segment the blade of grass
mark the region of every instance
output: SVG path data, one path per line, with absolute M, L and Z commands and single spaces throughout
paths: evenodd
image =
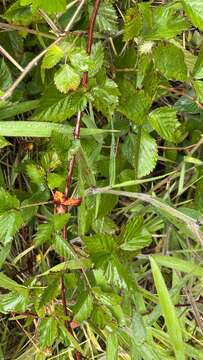
M 173 304 L 168 290 L 163 277 L 157 264 L 153 258 L 150 258 L 151 265 L 152 271 L 153 276 L 159 299 L 162 312 L 164 317 L 171 342 L 174 350 L 175 356 L 177 360 L 185 360 L 185 355 L 184 344 L 182 336 L 182 332 L 175 308 Z
M 168 267 L 169 268 L 174 269 L 181 272 L 190 273 L 195 276 L 203 277 L 203 267 L 192 262 L 191 261 L 183 260 L 179 258 L 173 256 L 173 257 L 158 255 L 154 255 L 153 257 L 156 261 L 156 262 L 162 266 Z
M 23 121 L 0 121 L 0 136 L 17 137 L 50 137 L 53 131 L 57 131 L 71 136 L 73 135 L 73 128 L 68 125 L 64 125 L 53 123 L 45 122 Z M 88 136 L 105 133 L 110 133 L 113 131 L 111 130 L 99 129 L 95 129 L 81 128 L 81 136 Z

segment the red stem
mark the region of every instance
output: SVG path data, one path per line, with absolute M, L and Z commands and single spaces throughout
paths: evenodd
M 93 37 L 95 24 L 98 11 L 101 1 L 102 0 L 96 0 L 94 5 L 93 10 L 91 17 L 89 21 L 88 29 L 87 42 L 87 46 L 86 51 L 89 56 L 91 53 L 93 41 Z M 66 185 L 64 193 L 65 197 L 68 198 L 70 191 L 73 173 L 74 167 L 76 162 L 76 158 L 74 154 L 72 156 L 69 163 L 67 168 L 67 172 Z M 65 288 L 64 279 L 62 276 L 61 283 L 61 294 L 62 302 L 64 310 L 64 315 L 68 317 L 67 303 L 66 305 Z M 82 116 L 81 112 L 78 112 L 78 114 L 74 132 L 74 140 L 79 139 L 80 139 L 80 132 Z M 87 88 L 89 79 L 88 77 L 88 73 L 86 71 L 83 75 L 82 82 L 82 86 Z M 67 240 L 68 238 L 67 228 L 65 227 L 64 226 L 63 232 L 63 236 L 64 240 Z M 66 320 L 65 324 L 68 330 L 72 331 L 70 325 Z M 77 359 L 81 359 L 80 354 L 77 353 Z M 64 208 L 64 213 L 66 210 L 64 206 Z

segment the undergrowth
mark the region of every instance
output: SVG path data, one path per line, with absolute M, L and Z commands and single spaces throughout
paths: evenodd
M 2 0 L 0 6 L 1 17 L 0 28 L 0 265 L 0 360 L 88 359 L 127 360 L 203 360 L 203 299 L 202 292 L 203 200 L 202 139 L 203 129 L 203 4 L 202 0 L 161 1 L 99 0 Z

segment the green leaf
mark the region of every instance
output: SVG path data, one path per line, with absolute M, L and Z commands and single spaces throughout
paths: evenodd
M 12 144 L 4 138 L 5 137 L 0 136 L 0 149 L 1 149 L 7 146 L 11 146 Z
M 96 19 L 98 27 L 101 32 L 109 32 L 114 33 L 116 32 L 118 27 L 116 10 L 115 9 L 111 3 L 107 0 L 104 0 L 101 4 L 99 8 L 98 14 Z M 90 10 L 90 14 L 92 11 L 92 7 Z
M 23 113 L 34 109 L 38 107 L 39 101 L 37 100 L 30 100 L 32 101 L 27 101 L 16 103 L 5 103 L 1 106 L 0 107 L 0 120 L 5 120 L 3 119 L 11 118 L 15 116 Z
M 159 135 L 164 139 L 168 140 L 169 141 L 175 141 L 176 139 L 176 131 L 177 129 L 180 125 L 178 121 L 176 116 L 176 112 L 177 111 L 172 108 L 166 107 L 161 107 L 156 109 L 150 113 L 149 118 L 150 124 L 154 130 L 156 130 Z
M 52 345 L 56 339 L 57 335 L 57 323 L 56 319 L 52 316 L 52 317 L 45 318 L 40 321 L 39 329 L 40 337 L 40 344 L 43 349 Z
M 90 77 L 91 77 L 95 76 L 102 67 L 104 60 L 104 50 L 103 46 L 101 42 L 96 42 L 98 43 L 94 44 L 89 58 L 89 67 L 88 72 Z
M 27 288 L 19 284 L 5 275 L 4 273 L 0 272 L 0 288 L 2 288 L 10 290 L 18 293 L 24 296 L 25 295 L 27 294 Z
M 7 191 L 2 188 L 0 190 L 0 213 L 2 213 L 12 209 L 18 209 L 20 205 L 20 203 L 16 196 L 12 195 Z
M 135 343 L 139 346 L 147 340 L 147 330 L 144 323 L 144 320 L 140 313 L 136 312 L 133 315 L 132 321 L 132 325 L 133 339 Z
M 143 36 L 145 40 L 155 40 L 170 39 L 174 37 L 184 31 L 188 29 L 189 25 L 182 15 L 177 12 L 180 7 L 179 5 L 173 4 L 152 7 L 151 4 L 142 3 L 138 5 L 144 21 L 143 32 Z
M 194 26 L 197 27 L 201 30 L 203 30 L 203 11 L 202 0 L 182 0 L 183 6 L 186 13 L 189 18 Z
M 72 139 L 73 133 L 74 128 L 66 124 L 67 125 L 62 125 L 46 122 L 22 121 L 4 121 L 0 123 L 0 136 L 17 137 L 52 137 L 53 132 L 57 131 L 60 135 L 69 135 Z M 81 136 L 85 136 L 98 135 L 107 133 L 111 133 L 112 130 L 105 129 L 89 128 L 81 128 Z
M 153 51 L 154 60 L 156 69 L 162 73 L 168 80 L 176 80 L 183 81 L 187 80 L 187 68 L 184 59 L 184 55 L 181 49 L 172 44 L 164 44 L 160 43 Z
M 93 308 L 93 303 L 92 298 L 89 294 L 81 293 L 78 300 L 76 306 L 75 304 L 74 310 L 75 314 L 74 319 L 80 323 L 81 323 L 89 318 L 92 312 Z
M 61 186 L 64 182 L 64 177 L 62 175 L 55 173 L 51 173 L 47 175 L 47 182 L 50 189 L 53 190 L 56 188 L 62 187 Z
M 33 120 L 55 122 L 60 122 L 64 121 L 68 118 L 70 118 L 79 111 L 83 111 L 86 106 L 87 102 L 87 95 L 83 92 L 71 92 L 66 95 L 61 93 L 55 88 L 49 87 L 44 93 L 40 101 L 38 109 L 35 112 L 32 117 Z M 69 85 L 69 80 L 65 79 L 64 81 L 68 81 L 68 87 Z
M 201 51 L 200 49 L 199 54 L 194 67 L 193 71 L 193 75 L 195 79 L 202 79 L 203 77 L 203 48 L 201 48 Z
M 72 50 L 72 52 L 70 49 L 70 53 L 68 55 L 69 58 L 72 66 L 76 71 L 80 73 L 85 72 L 89 70 L 89 67 L 90 59 L 85 50 L 86 49 L 77 48 L 77 47 Z
M 33 7 L 35 11 L 39 8 L 41 8 L 46 11 L 46 12 L 50 14 L 59 13 L 64 11 L 66 7 L 66 0 L 52 0 L 48 1 L 44 0 L 32 0 Z
M 175 355 L 177 360 L 185 360 L 185 353 L 184 346 L 180 324 L 177 316 L 176 311 L 171 299 L 163 277 L 157 264 L 153 258 L 150 258 L 151 266 L 154 280 L 158 295 L 161 308 L 166 324 L 169 335 L 174 349 Z
M 140 141 L 138 145 L 138 158 L 137 165 L 138 163 L 137 176 L 140 178 L 147 175 L 153 170 L 156 165 L 158 158 L 158 153 L 156 141 L 143 129 L 141 132 Z M 138 136 L 137 139 L 138 141 Z
M 116 332 L 111 332 L 113 333 L 108 334 L 107 341 L 107 348 L 106 359 L 109 360 L 117 360 L 118 358 L 118 345 L 119 347 L 118 340 L 118 334 L 117 336 Z
M 64 339 L 66 338 L 79 353 L 83 356 L 85 356 L 85 355 L 77 340 L 75 340 L 74 336 L 68 331 L 66 327 L 64 327 L 64 325 L 60 323 L 59 325 L 60 329 L 61 330 L 63 331 L 63 335 Z
M 67 260 L 69 260 L 73 257 L 73 253 L 70 247 L 67 243 L 61 236 L 57 234 L 57 236 L 56 234 L 52 240 L 52 245 L 57 254 L 58 254 L 62 257 Z
M 56 86 L 59 91 L 63 93 L 66 93 L 70 91 L 75 91 L 78 87 L 80 84 L 80 76 L 70 65 L 66 64 L 64 65 L 62 65 L 60 69 L 55 73 L 54 80 Z
M 13 292 L 9 292 L 9 293 L 4 295 L 0 295 L 0 313 L 5 313 L 5 314 L 13 312 L 18 312 L 20 313 L 25 312 L 27 305 L 27 297 L 25 294 L 23 295 L 19 293 Z
M 92 94 L 94 101 L 93 103 L 95 108 L 102 113 L 106 117 L 111 119 L 112 115 L 118 104 L 118 91 L 117 84 L 113 81 L 109 79 L 106 79 L 105 83 L 101 86 L 94 87 L 92 90 Z
M 124 37 L 124 41 L 128 41 L 138 36 L 141 30 L 142 26 L 142 20 L 138 7 L 134 7 L 127 10 L 127 13 L 125 17 Z
M 11 241 L 13 237 L 23 224 L 23 219 L 21 213 L 18 211 L 11 210 L 1 215 L 0 216 L 0 239 L 3 244 L 6 245 Z
M 76 157 L 78 162 L 80 166 L 80 172 L 85 184 L 87 184 L 89 187 L 97 185 L 96 184 L 96 182 L 93 170 L 91 164 L 90 160 L 87 155 L 82 146 L 80 145 L 79 145 L 77 150 Z
M 2 17 L 8 21 L 10 23 L 14 23 L 18 25 L 28 25 L 32 22 L 33 18 L 33 14 L 32 14 L 30 6 L 20 6 L 20 5 L 19 1 L 17 1 L 13 3 L 3 15 Z
M 12 83 L 12 79 L 10 71 L 7 65 L 4 60 L 4 58 L 1 58 L 0 61 L 0 90 L 3 91 L 7 90 L 11 85 Z
M 48 50 L 45 55 L 42 62 L 42 69 L 49 69 L 53 67 L 62 59 L 64 55 L 63 52 L 60 47 L 56 45 L 52 45 Z
M 60 291 L 59 283 L 59 279 L 57 277 L 56 279 L 52 279 L 50 283 L 49 283 L 47 287 L 43 292 L 40 299 L 39 308 L 40 308 L 47 305 L 50 301 L 57 297 Z
M 94 262 L 98 265 L 104 262 L 108 261 L 116 247 L 116 243 L 114 238 L 112 236 L 105 234 L 97 234 L 92 236 L 86 237 L 88 236 L 84 237 L 85 244 L 87 248 L 87 249 L 91 256 Z
M 11 248 L 11 241 L 6 244 L 6 245 L 2 243 L 0 243 L 0 270 L 4 264 L 4 263 L 8 256 L 10 252 Z
M 174 256 L 170 257 L 168 256 L 156 255 L 152 257 L 156 260 L 156 262 L 162 266 L 164 266 L 172 269 L 175 270 L 186 273 L 189 273 L 194 276 L 202 277 L 203 275 L 203 267 L 190 261 L 181 259 Z
M 52 221 L 54 226 L 55 230 L 58 231 L 62 230 L 63 228 L 67 223 L 70 218 L 70 214 L 66 213 L 64 214 L 54 214 Z
M 152 240 L 151 235 L 148 231 L 143 225 L 143 221 L 142 217 L 133 217 L 126 225 L 121 233 L 120 238 L 125 242 L 121 245 L 121 249 L 127 251 L 136 251 L 148 246 L 151 242 Z
M 195 82 L 194 80 L 192 84 L 195 90 L 196 95 L 197 99 L 200 103 L 203 102 L 203 81 L 197 80 Z
M 45 224 L 40 224 L 38 227 L 37 232 L 34 239 L 37 246 L 41 245 L 46 242 L 50 240 L 53 234 L 53 225 L 52 223 L 49 223 Z
M 138 91 L 134 90 L 128 82 L 121 84 L 122 87 L 118 88 L 121 90 L 121 95 L 119 106 L 119 111 L 124 115 L 130 120 L 135 122 L 138 126 L 139 125 L 143 124 L 146 118 L 148 112 L 151 105 L 151 99 L 145 94 L 143 90 Z
M 34 184 L 39 185 L 45 183 L 45 174 L 44 169 L 40 166 L 33 164 L 27 164 L 26 167 L 26 172 L 29 177 Z
M 94 287 L 96 288 L 92 288 L 92 291 L 97 300 L 102 304 L 109 306 L 113 306 L 117 305 L 121 303 L 121 297 L 114 292 L 106 292 L 102 291 L 98 286 L 98 288 Z

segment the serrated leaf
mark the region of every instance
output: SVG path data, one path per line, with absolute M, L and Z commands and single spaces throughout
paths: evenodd
M 26 172 L 29 177 L 34 184 L 39 185 L 44 183 L 45 181 L 45 173 L 43 168 L 34 164 L 27 164 L 26 167 Z
M 67 223 L 70 217 L 70 214 L 66 213 L 64 214 L 54 214 L 53 219 L 52 217 L 52 222 L 56 231 L 58 231 L 62 230 L 62 229 Z
M 52 245 L 57 254 L 64 258 L 64 259 L 69 260 L 72 258 L 73 258 L 73 253 L 70 247 L 67 243 L 60 235 L 56 234 L 52 240 Z
M 178 121 L 176 116 L 176 112 L 174 109 L 167 107 L 161 107 L 157 109 L 156 109 L 149 114 L 149 118 L 150 124 L 154 130 L 156 130 L 159 135 L 164 139 L 168 140 L 169 141 L 175 141 L 176 139 L 175 134 L 176 136 L 176 131 L 177 129 L 180 125 Z
M 1 58 L 0 61 L 0 90 L 3 91 L 7 90 L 11 85 L 12 84 L 12 80 L 11 73 L 7 65 L 4 60 L 4 58 Z
M 195 82 L 194 80 L 192 84 L 195 90 L 197 100 L 201 103 L 203 102 L 203 81 L 197 80 Z
M 197 27 L 201 30 L 203 30 L 203 11 L 202 0 L 182 0 L 183 6 L 186 13 L 189 18 L 194 26 Z
M 88 71 L 90 59 L 85 49 L 77 48 L 77 47 L 72 50 L 72 52 L 70 49 L 68 56 L 70 60 L 72 66 L 76 71 L 80 73 Z
M 152 239 L 151 235 L 144 225 L 143 226 L 143 221 L 142 217 L 135 217 L 129 221 L 121 233 L 120 238 L 125 242 L 121 245 L 121 249 L 127 251 L 136 251 L 148 246 L 151 243 Z
M 60 69 L 55 73 L 54 80 L 56 86 L 59 91 L 63 93 L 67 93 L 69 91 L 74 91 L 79 87 L 80 83 L 80 76 L 70 65 L 66 64 L 64 65 L 62 65 Z
M 26 310 L 27 302 L 27 298 L 26 294 L 25 296 L 21 294 L 14 292 L 9 292 L 9 293 L 4 295 L 0 295 L 0 313 L 5 313 L 5 314 L 13 312 L 17 312 L 21 313 L 25 311 Z
M 89 68 L 88 72 L 90 77 L 92 77 L 96 75 L 101 68 L 103 64 L 104 60 L 104 50 L 103 46 L 101 42 L 97 42 L 93 47 L 89 58 Z
M 85 244 L 87 248 L 87 249 L 91 256 L 94 262 L 98 265 L 103 263 L 104 262 L 108 261 L 116 247 L 116 242 L 114 237 L 106 234 L 97 234 L 92 236 L 86 237 L 84 237 Z
M 107 0 L 105 0 L 100 5 L 97 17 L 96 22 L 101 32 L 109 32 L 114 33 L 116 32 L 118 27 L 116 10 L 115 9 L 111 3 Z M 92 8 L 91 7 L 90 14 L 92 10 Z
M 85 184 L 87 184 L 89 187 L 97 185 L 96 184 L 96 182 L 93 169 L 92 170 L 92 165 L 90 160 L 82 146 L 80 145 L 77 150 L 76 157 L 78 162 L 80 166 L 80 172 Z
M 124 41 L 128 41 L 138 36 L 141 30 L 142 26 L 142 20 L 138 7 L 134 7 L 127 10 L 127 13 L 125 17 L 124 34 Z
M 185 64 L 184 57 L 184 55 L 181 49 L 172 44 L 164 44 L 160 43 L 154 50 L 153 53 L 155 66 L 157 70 L 161 72 L 168 80 L 178 80 L 183 81 L 187 80 L 187 68 Z
M 53 234 L 53 225 L 52 223 L 49 223 L 45 224 L 40 224 L 38 227 L 37 232 L 34 239 L 36 245 L 41 245 L 46 242 L 50 240 Z
M 74 319 L 75 320 L 81 323 L 89 318 L 92 312 L 93 308 L 93 304 L 92 297 L 88 294 L 81 293 L 76 305 L 75 304 L 74 310 L 75 314 Z
M 138 165 L 137 174 L 138 178 L 140 178 L 147 175 L 153 170 L 156 165 L 158 158 L 158 152 L 157 145 L 155 139 L 150 136 L 145 130 L 141 130 L 140 142 L 138 152 Z
M 40 321 L 39 330 L 40 335 L 39 340 L 40 338 L 40 344 L 42 348 L 45 348 L 51 346 L 54 342 L 57 336 L 57 322 L 55 318 L 53 317 L 47 317 L 49 318 L 45 318 Z
M 10 211 L 0 215 L 0 239 L 2 243 L 6 244 L 10 243 L 11 240 L 16 233 L 21 227 L 23 224 L 23 219 L 19 211 L 10 210 Z
M 49 69 L 53 67 L 62 59 L 64 55 L 63 52 L 60 47 L 56 45 L 52 45 L 48 50 L 45 55 L 42 62 L 42 69 Z
M 48 174 L 47 178 L 47 182 L 50 189 L 53 190 L 56 188 L 59 188 L 64 182 L 64 177 L 62 175 L 54 173 L 49 173 L 51 174 Z
M 118 104 L 118 96 L 119 92 L 118 91 L 117 84 L 113 81 L 109 79 L 106 79 L 105 83 L 101 86 L 96 87 L 92 89 L 92 95 L 94 99 L 93 103 L 96 109 L 102 113 L 102 114 L 108 118 L 112 117 L 113 113 L 116 108 Z
M 123 88 L 121 89 L 122 93 L 122 95 L 120 99 L 119 107 L 119 111 L 126 116 L 129 120 L 133 121 L 137 124 L 139 125 L 143 124 L 146 118 L 149 109 L 151 105 L 151 99 L 145 94 L 143 90 L 139 91 L 135 91 L 135 90 L 131 93 L 127 87 L 128 84 L 125 84 Z
M 38 108 L 32 117 L 33 120 L 41 121 L 58 122 L 62 122 L 70 118 L 79 111 L 83 111 L 86 106 L 87 102 L 87 95 L 82 92 L 71 92 L 66 95 L 59 92 L 56 88 L 50 87 L 44 93 L 40 101 Z
M 92 288 L 92 291 L 97 300 L 101 303 L 108 306 L 113 306 L 117 305 L 121 303 L 121 296 L 118 295 L 114 292 L 106 292 L 102 291 L 98 286 L 98 288 L 94 287 L 96 288 Z
M 149 40 L 154 40 L 171 39 L 183 31 L 188 29 L 189 25 L 182 15 L 177 13 L 177 9 L 176 5 L 171 4 L 154 7 L 151 6 L 151 4 L 142 3 L 138 5 L 144 19 L 143 34 L 144 39 Z
M 7 191 L 2 188 L 0 190 L 0 213 L 2 213 L 12 209 L 18 209 L 20 205 L 20 203 L 16 196 L 14 195 L 12 195 Z
M 60 291 L 59 283 L 59 279 L 57 277 L 56 279 L 52 279 L 45 290 L 44 289 L 40 299 L 39 308 L 40 308 L 46 305 L 53 299 L 57 296 Z
M 157 264 L 153 258 L 150 258 L 151 266 L 154 280 L 158 295 L 161 308 L 167 327 L 168 332 L 174 349 L 175 355 L 177 360 L 185 360 L 185 355 L 184 345 L 182 337 L 182 333 L 179 321 L 177 316 L 176 311 L 171 299 L 169 292 L 167 288 L 163 277 Z

